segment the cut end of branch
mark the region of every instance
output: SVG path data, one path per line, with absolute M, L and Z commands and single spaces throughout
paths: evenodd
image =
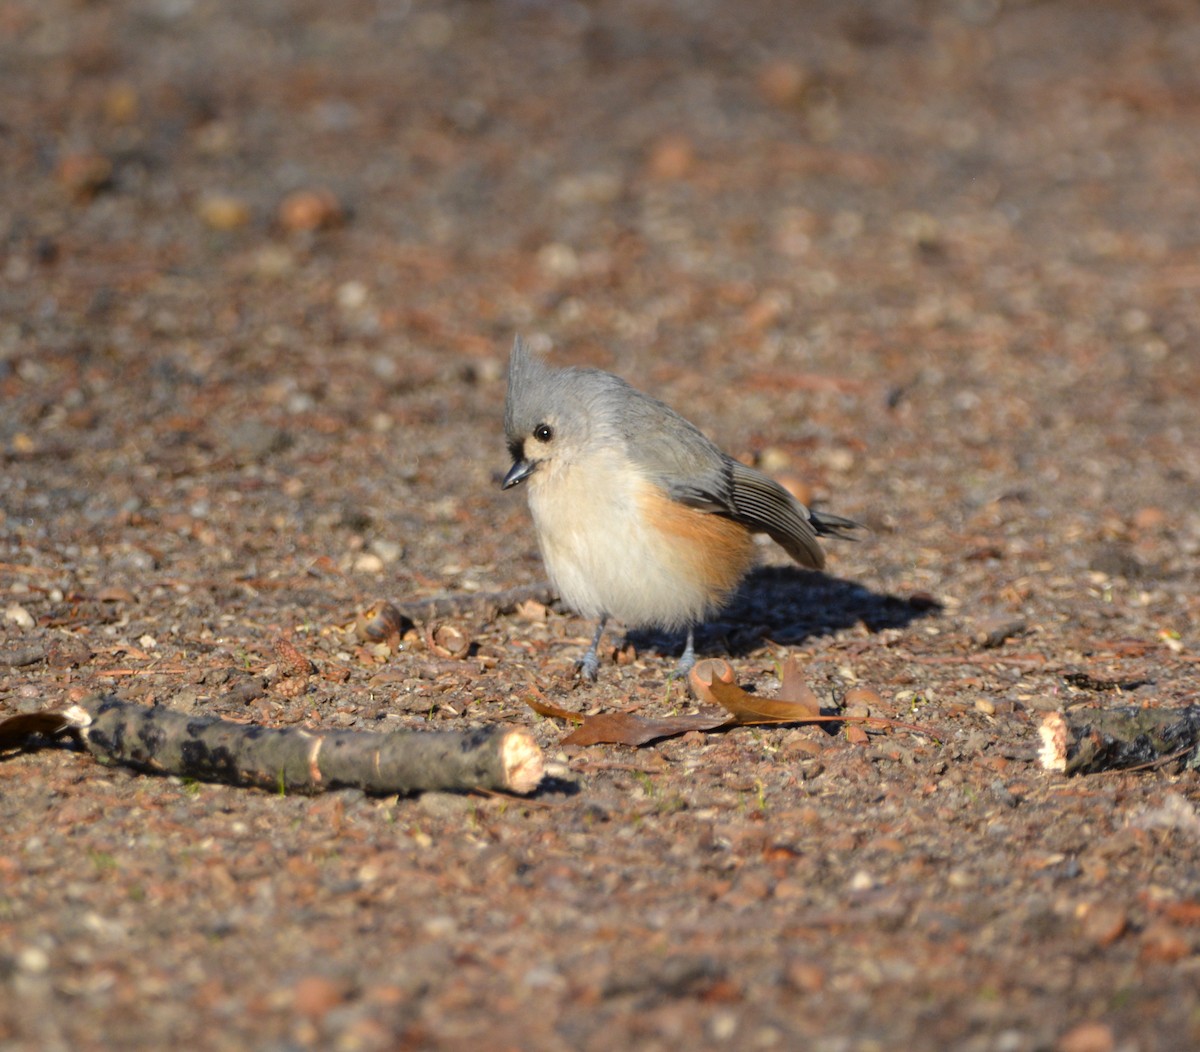
M 1039 756 L 1043 768 L 1052 771 L 1066 772 L 1067 767 L 1068 733 L 1066 721 L 1061 713 L 1053 712 L 1045 716 L 1039 730 L 1042 743 Z
M 540 783 L 544 774 L 544 764 L 542 751 L 530 733 L 522 729 L 513 729 L 506 734 L 501 744 L 501 760 L 505 783 L 504 788 L 516 793 L 524 794 L 532 792 Z

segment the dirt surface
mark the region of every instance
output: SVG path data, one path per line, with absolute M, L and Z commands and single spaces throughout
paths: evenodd
M 313 798 L 141 775 L 63 747 L 16 753 L 0 765 L 0 1049 L 741 1049 L 1163 1052 L 1200 1045 L 1200 795 L 1195 772 L 1169 768 L 1070 779 L 1041 771 L 1035 756 L 1042 711 L 1083 706 L 1197 704 L 1200 525 L 1200 17 L 1190 3 L 783 3 L 293 2 L 13 0 L 0 6 L 0 253 L 0 714 L 32 711 L 92 692 L 280 727 L 529 727 L 546 750 L 550 775 L 537 795 L 380 798 L 345 790 Z M 727 656 L 744 686 L 770 694 L 782 658 L 795 653 L 819 698 L 928 728 L 856 735 L 798 726 L 687 735 L 644 748 L 560 746 L 567 728 L 525 707 L 533 690 L 568 710 L 666 715 L 692 704 L 665 681 L 682 639 L 617 631 L 595 687 L 571 678 L 591 627 L 551 603 L 495 616 L 469 606 L 389 648 L 348 632 L 371 605 L 533 586 L 544 576 L 521 492 L 501 492 L 503 364 L 517 330 L 558 361 L 605 366 L 675 405 L 721 444 L 872 529 L 864 543 L 832 545 L 828 577 L 794 571 L 772 547 L 730 609 L 698 635 L 702 656 Z M 280 639 L 316 665 L 305 675 Z

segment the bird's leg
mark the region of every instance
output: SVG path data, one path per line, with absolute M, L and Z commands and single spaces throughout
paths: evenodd
M 685 648 L 674 671 L 669 678 L 676 678 L 685 679 L 696 664 L 696 660 L 694 644 L 694 626 L 689 626 Z
M 595 682 L 598 677 L 599 668 L 598 647 L 605 629 L 607 621 L 607 615 L 603 615 L 600 620 L 590 646 L 583 656 L 575 662 L 581 679 L 587 682 Z

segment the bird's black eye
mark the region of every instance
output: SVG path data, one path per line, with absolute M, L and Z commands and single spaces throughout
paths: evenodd
M 533 436 L 539 441 L 544 443 L 550 441 L 553 436 L 553 429 L 548 425 L 543 423 L 536 426 L 533 431 Z

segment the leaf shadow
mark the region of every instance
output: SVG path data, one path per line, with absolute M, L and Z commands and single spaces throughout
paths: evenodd
M 923 618 L 937 615 L 943 607 L 928 595 L 900 596 L 871 590 L 860 583 L 793 566 L 760 566 L 751 571 L 729 603 L 717 616 L 696 628 L 697 657 L 743 657 L 768 641 L 787 646 L 799 646 L 809 639 L 824 636 L 861 624 L 873 633 L 889 628 L 901 628 Z M 639 650 L 652 650 L 666 654 L 679 654 L 685 635 L 649 629 L 631 630 L 626 637 Z

